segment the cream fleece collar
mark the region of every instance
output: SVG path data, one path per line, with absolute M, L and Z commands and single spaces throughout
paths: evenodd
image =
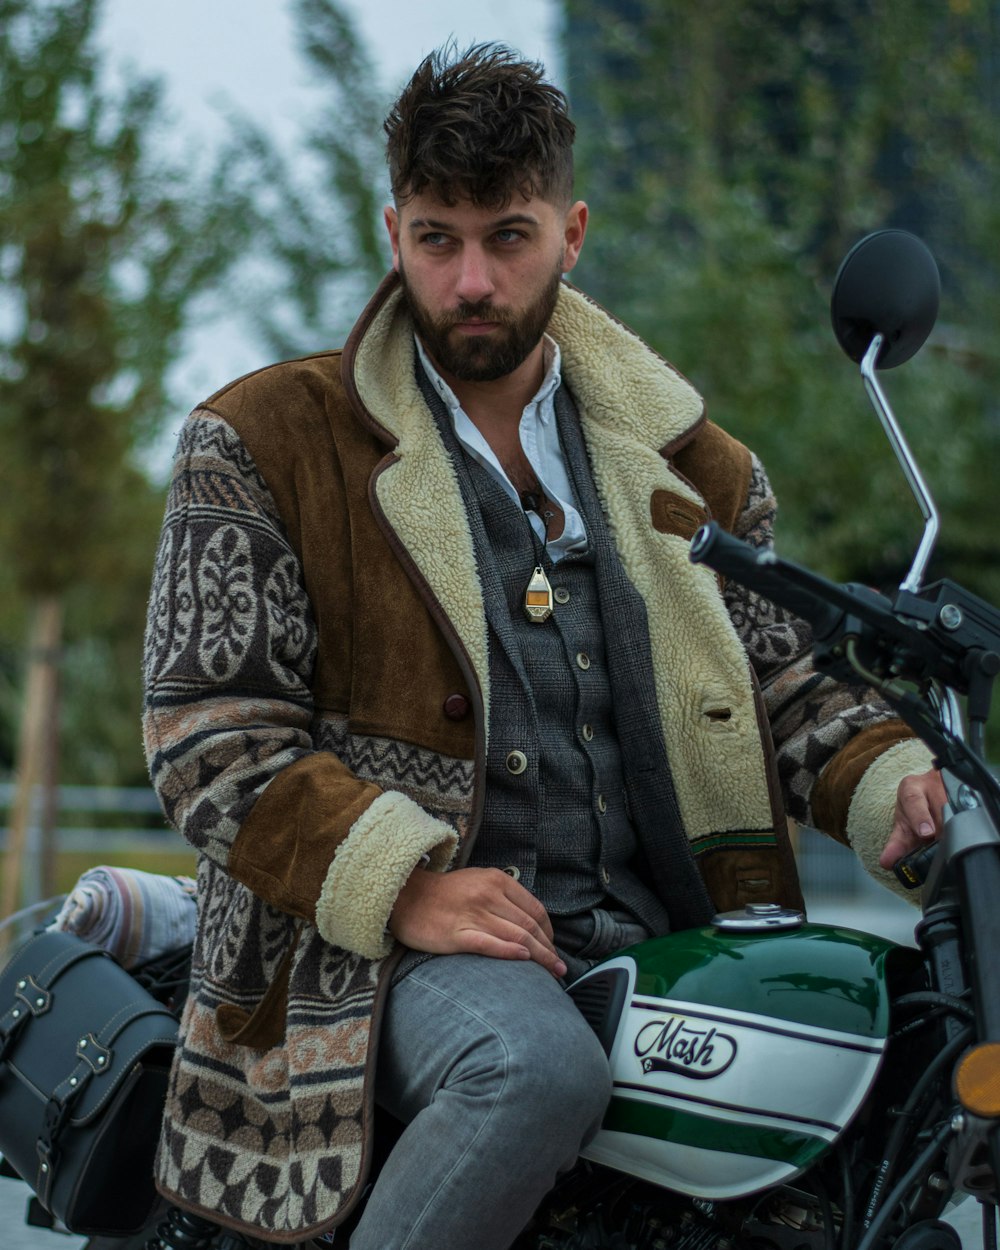
M 686 379 L 626 327 L 575 288 L 564 283 L 548 331 L 561 348 L 563 375 L 585 420 L 602 425 L 657 451 L 681 438 L 701 419 L 704 409 L 700 395 Z M 353 380 L 365 409 L 391 437 L 403 442 L 431 419 L 413 378 L 412 330 L 398 282 L 382 284 L 358 325 L 365 326 L 353 355 Z

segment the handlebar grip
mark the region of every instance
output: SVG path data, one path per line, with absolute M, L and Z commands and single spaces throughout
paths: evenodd
M 808 621 L 813 627 L 816 637 L 821 638 L 833 628 L 843 615 L 843 610 L 803 585 L 799 579 L 806 577 L 819 584 L 822 580 L 788 562 L 780 560 L 769 548 L 759 549 L 733 536 L 713 521 L 700 527 L 692 539 L 689 556 L 693 563 L 702 563 Z M 830 582 L 831 589 L 840 589 Z M 790 580 L 793 573 L 798 580 Z
M 901 885 L 908 890 L 920 888 L 925 884 L 938 849 L 938 844 L 934 843 L 928 846 L 920 847 L 897 860 L 893 867 L 894 874 Z

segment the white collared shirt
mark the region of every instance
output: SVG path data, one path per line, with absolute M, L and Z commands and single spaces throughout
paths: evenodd
M 561 382 L 561 356 L 558 344 L 546 334 L 543 341 L 546 371 L 540 388 L 524 409 L 519 424 L 519 440 L 524 453 L 535 472 L 545 497 L 558 503 L 564 514 L 564 527 L 560 536 L 548 542 L 546 550 L 554 564 L 565 555 L 586 549 L 587 539 L 583 519 L 574 505 L 568 470 L 559 437 L 553 400 Z M 416 350 L 427 377 L 446 406 L 451 417 L 457 438 L 465 450 L 498 481 L 518 507 L 522 507 L 519 493 L 507 475 L 489 444 L 465 412 L 453 391 L 436 370 L 418 337 L 414 335 Z M 545 523 L 534 511 L 525 513 L 540 542 L 545 542 Z

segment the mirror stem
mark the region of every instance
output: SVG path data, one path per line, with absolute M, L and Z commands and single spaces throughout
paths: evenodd
M 922 514 L 925 522 L 924 532 L 909 573 L 900 585 L 900 590 L 919 594 L 926 568 L 938 536 L 940 526 L 939 515 L 926 484 L 876 377 L 876 363 L 884 341 L 882 334 L 875 334 L 861 364 L 861 373 L 866 390 Z

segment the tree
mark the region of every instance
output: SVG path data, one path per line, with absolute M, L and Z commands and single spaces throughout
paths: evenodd
M 781 550 L 838 578 L 897 584 L 916 546 L 921 520 L 850 365 L 836 347 L 829 326 L 828 301 L 838 263 L 855 239 L 886 224 L 910 229 L 925 238 L 941 265 L 945 295 L 939 327 L 922 356 L 883 380 L 946 519 L 937 566 L 991 598 L 1000 599 L 1000 540 L 987 518 L 1000 443 L 998 319 L 987 312 L 997 293 L 996 240 L 1000 171 L 995 135 L 1000 109 L 990 65 L 1000 47 L 995 6 L 984 0 L 914 0 L 903 20 L 889 0 L 727 0 L 712 6 L 691 6 L 676 0 L 566 0 L 568 77 L 578 122 L 581 188 L 595 213 L 578 280 L 696 380 L 714 417 L 761 453 L 782 500 Z
M 255 169 L 255 204 L 263 231 L 257 278 L 268 294 L 252 301 L 255 328 L 277 358 L 289 358 L 342 342 L 370 294 L 388 269 L 388 253 L 381 221 L 385 178 L 381 121 L 391 103 L 379 90 L 374 66 L 349 16 L 335 0 L 292 0 L 299 47 L 317 93 L 317 112 L 305 122 L 301 145 L 291 157 L 281 152 L 266 133 L 243 118 L 232 118 L 242 151 Z
M 148 79 L 130 79 L 117 95 L 106 89 L 94 40 L 100 0 L 0 0 L 0 363 L 0 554 L 15 591 L 27 608 L 26 703 L 18 751 L 19 796 L 11 822 L 11 845 L 17 851 L 34 782 L 53 780 L 57 677 L 67 603 L 81 604 L 87 587 L 95 601 L 113 599 L 139 561 L 149 570 L 155 531 L 149 528 L 151 488 L 139 469 L 136 452 L 158 427 L 166 406 L 166 373 L 177 353 L 194 298 L 220 276 L 239 249 L 250 220 L 232 159 L 223 158 L 207 176 L 159 163 L 153 157 L 155 131 L 164 118 L 160 87 Z M 8 913 L 16 902 L 16 874 L 5 874 L 3 908 Z M 90 615 L 114 621 L 116 611 L 91 607 Z

